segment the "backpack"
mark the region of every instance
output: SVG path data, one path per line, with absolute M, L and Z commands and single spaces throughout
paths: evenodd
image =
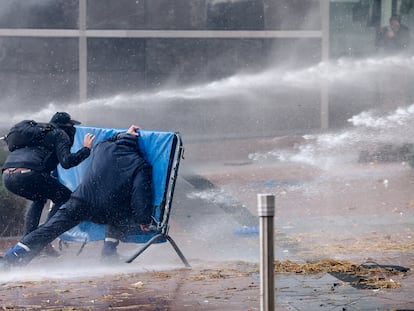
M 4 138 L 8 146 L 9 151 L 13 151 L 17 149 L 31 146 L 35 146 L 41 144 L 44 138 L 47 133 L 54 129 L 53 125 L 49 123 L 39 123 L 33 120 L 23 120 L 12 127 L 9 132 Z

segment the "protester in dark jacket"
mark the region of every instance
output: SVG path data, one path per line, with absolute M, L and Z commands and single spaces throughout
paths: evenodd
M 38 145 L 16 149 L 9 154 L 3 166 L 3 183 L 8 190 L 33 202 L 28 209 L 25 218 L 23 234 L 25 235 L 37 228 L 39 224 L 40 219 L 44 206 L 49 198 L 53 203 L 55 207 L 50 211 L 50 216 L 64 203 L 70 198 L 71 190 L 59 182 L 58 179 L 52 176 L 52 171 L 56 170 L 58 164 L 67 169 L 76 166 L 89 156 L 94 138 L 92 134 L 85 135 L 84 139 L 83 148 L 74 153 L 70 153 L 76 129 L 73 125 L 80 124 L 80 122 L 72 119 L 68 113 L 64 112 L 58 112 L 50 119 L 53 129 L 46 134 L 42 142 Z
M 5 257 L 6 262 L 11 265 L 26 264 L 48 244 L 60 235 L 83 221 L 90 221 L 100 224 L 107 224 L 107 230 L 102 254 L 103 258 L 117 257 L 116 248 L 122 236 L 128 234 L 128 229 L 140 227 L 142 231 L 149 231 L 153 209 L 152 200 L 153 196 L 152 189 L 152 167 L 144 160 L 139 149 L 137 137 L 139 126 L 131 125 L 127 132 L 118 134 L 97 144 L 93 149 L 91 165 L 77 188 L 72 194 L 68 202 L 64 205 L 44 224 L 22 238 L 20 242 L 6 252 Z
M 389 26 L 381 28 L 376 37 L 376 46 L 379 53 L 386 55 L 401 54 L 409 51 L 410 39 L 410 33 L 408 27 L 401 23 L 401 17 L 397 15 L 392 15 L 389 20 Z

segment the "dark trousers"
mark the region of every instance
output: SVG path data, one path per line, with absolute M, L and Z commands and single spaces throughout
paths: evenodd
M 65 232 L 74 227 L 83 221 L 93 221 L 98 218 L 100 221 L 96 223 L 103 223 L 102 220 L 108 225 L 107 227 L 106 236 L 120 239 L 131 230 L 137 226 L 136 223 L 130 223 L 131 215 L 126 212 L 122 213 L 115 212 L 109 215 L 99 213 L 95 207 L 91 206 L 76 198 L 71 198 L 65 205 L 58 209 L 54 215 L 50 219 L 33 231 L 23 237 L 21 242 L 27 246 L 32 250 L 34 255 L 41 251 L 47 244 L 51 242 Z
M 51 242 L 65 232 L 79 224 L 82 221 L 88 219 L 88 212 L 85 205 L 81 201 L 75 200 L 70 200 L 66 205 L 56 211 L 56 213 L 43 224 L 33 231 L 29 233 L 22 238 L 21 242 L 26 245 L 36 254 L 42 250 L 47 244 Z
M 70 198 L 71 192 L 67 187 L 62 184 L 54 177 L 47 173 L 42 173 L 34 171 L 26 172 L 3 173 L 3 183 L 8 190 L 15 194 L 32 201 L 32 203 L 28 209 L 25 217 L 24 230 L 24 236 L 38 227 L 41 216 L 45 203 L 49 198 L 54 204 L 54 205 L 49 216 L 50 217 L 55 213 L 58 208 Z

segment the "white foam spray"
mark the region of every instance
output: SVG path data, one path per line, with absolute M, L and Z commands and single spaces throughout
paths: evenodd
M 359 152 L 381 145 L 393 145 L 414 144 L 414 129 L 412 125 L 414 121 L 414 104 L 407 107 L 400 107 L 393 111 L 385 115 L 373 110 L 369 111 L 364 111 L 352 117 L 348 121 L 352 127 L 339 131 L 313 135 L 304 135 L 305 143 L 297 145 L 293 150 L 279 150 L 275 149 L 265 153 L 254 153 L 249 156 L 253 161 L 267 160 L 271 159 L 282 162 L 290 162 L 303 163 L 315 166 L 326 171 L 334 172 L 333 167 L 337 168 L 346 163 L 354 163 L 358 160 Z

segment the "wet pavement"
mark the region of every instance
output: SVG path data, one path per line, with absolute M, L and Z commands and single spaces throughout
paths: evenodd
M 354 160 L 345 159 L 327 168 L 298 162 L 280 161 L 280 155 L 274 156 L 273 151 L 284 148 L 291 149 L 300 142 L 300 138 L 288 138 L 248 141 L 226 145 L 227 150 L 233 150 L 232 157 L 227 154 L 220 159 L 220 152 L 214 149 L 214 144 L 200 146 L 198 158 L 207 154 L 221 160 L 212 165 L 207 158 L 205 165 L 197 165 L 197 174 L 214 185 L 199 192 L 198 196 L 206 200 L 213 196 L 218 205 L 226 205 L 227 214 L 237 214 L 238 222 L 246 227 L 257 226 L 249 215 L 257 215 L 257 193 L 270 193 L 276 195 L 275 236 L 275 259 L 283 261 L 309 262 L 327 259 L 348 260 L 358 265 L 370 262 L 386 265 L 397 265 L 414 269 L 414 171 L 408 164 L 401 161 L 390 162 L 368 161 L 361 163 L 356 155 Z M 291 310 L 414 310 L 414 276 L 411 271 L 389 280 L 400 283 L 397 289 L 360 289 L 329 274 L 275 274 L 276 300 L 279 307 Z M 244 234 L 245 240 L 250 239 L 248 234 Z M 243 234 L 238 235 L 243 240 Z
M 412 269 L 406 273 L 382 276 L 385 280 L 397 284 L 397 288 L 362 288 L 331 273 L 275 273 L 276 310 L 414 310 L 414 234 L 414 170 L 404 162 L 371 162 L 345 161 L 327 170 L 319 166 L 297 162 L 284 162 L 272 154 L 273 149 L 291 149 L 302 142 L 300 136 L 274 139 L 234 140 L 186 145 L 185 159 L 181 165 L 174 198 L 170 233 L 193 267 L 187 269 L 168 244 L 153 245 L 132 263 L 109 267 L 99 265 L 99 243 L 89 243 L 80 255 L 75 254 L 81 245 L 73 244 L 57 260 L 40 258 L 21 270 L 4 273 L 0 276 L 0 297 L 3 308 L 14 310 L 138 310 L 259 310 L 259 247 L 257 207 L 256 197 L 258 193 L 273 193 L 276 197 L 275 234 L 275 259 L 280 261 L 307 262 L 329 259 L 348 260 L 356 265 L 372 262 L 384 265 L 396 265 Z M 132 254 L 138 245 L 123 244 L 120 249 L 123 255 Z

